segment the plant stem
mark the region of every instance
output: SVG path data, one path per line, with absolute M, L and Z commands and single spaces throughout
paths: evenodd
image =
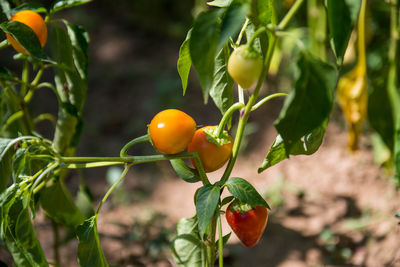
M 105 166 L 116 165 L 124 163 L 128 163 L 133 165 L 152 162 L 168 160 L 177 159 L 183 159 L 194 158 L 199 174 L 201 180 L 203 184 L 210 184 L 209 180 L 205 174 L 204 170 L 197 152 L 193 153 L 184 153 L 169 155 L 160 155 L 138 156 L 116 157 L 61 157 L 57 160 L 59 160 L 62 168 L 69 168 L 73 169 L 78 168 L 84 168 L 85 165 L 75 164 L 69 164 L 67 163 L 86 162 L 91 162 L 96 163 L 101 162 L 97 166 L 94 164 L 85 166 L 98 167 Z M 108 161 L 111 164 L 107 164 Z
M 296 0 L 296 1 L 292 6 L 285 16 L 278 25 L 277 28 L 279 30 L 283 30 L 287 25 L 293 17 L 297 12 L 301 6 L 304 1 L 305 0 Z
M 92 168 L 103 167 L 110 166 L 127 164 L 124 162 L 109 162 L 105 161 L 103 162 L 99 161 L 101 162 L 82 163 L 81 164 L 77 163 L 72 163 L 64 164 L 60 165 L 61 168 L 70 169 L 81 169 Z
M 46 169 L 42 172 L 34 183 L 32 188 L 33 190 L 33 194 L 35 194 L 38 192 L 45 186 L 46 182 L 47 181 L 42 181 L 46 175 L 58 167 L 59 167 L 59 162 L 53 162 L 48 164 Z M 32 191 L 31 192 L 32 194 Z
M 244 96 L 244 92 L 243 88 L 239 85 L 238 86 L 238 94 L 239 102 L 245 104 Z
M 10 44 L 6 38 L 5 41 L 4 39 L 1 43 L 0 41 L 0 49 L 2 49 L 8 47 Z
M 277 97 L 283 96 L 287 96 L 289 94 L 283 93 L 276 93 L 265 97 L 257 103 L 252 107 L 251 111 L 253 111 L 257 109 L 265 103 L 270 100 Z
M 40 68 L 36 75 L 34 79 L 31 83 L 31 86 L 35 87 L 39 82 L 42 76 L 44 71 L 44 67 L 42 63 L 40 67 Z
M 253 49 L 253 44 L 256 38 L 262 33 L 266 31 L 266 27 L 262 27 L 258 28 L 256 32 L 252 35 L 251 39 L 249 40 L 247 44 L 248 48 Z
M 37 137 L 33 136 L 22 136 L 14 139 L 9 143 L 7 145 L 0 155 L 0 161 L 2 158 L 8 150 L 9 149 L 15 145 L 17 143 L 23 140 L 30 140 L 28 139 L 40 141 L 41 140 Z
M 50 121 L 53 125 L 54 126 L 56 126 L 56 120 L 54 116 L 52 114 L 48 113 L 45 113 L 41 114 L 35 118 L 33 119 L 33 123 L 36 124 L 41 121 L 46 120 Z
M 219 254 L 219 267 L 223 267 L 223 239 L 222 228 L 221 217 L 220 212 L 217 213 L 218 219 L 217 217 L 218 228 L 218 232 L 219 238 L 218 242 Z
M 208 245 L 207 246 L 207 252 L 209 264 L 210 267 L 214 266 L 215 261 L 216 257 L 215 239 L 216 235 L 216 231 L 217 223 L 216 224 L 217 218 L 215 214 L 214 215 L 209 226 L 209 235 L 206 235 L 211 239 L 209 240 L 210 244 Z M 219 212 L 219 210 L 215 211 L 218 212 Z
M 27 87 L 29 76 L 29 67 L 28 60 L 25 59 L 23 65 L 22 76 L 21 81 L 22 79 L 21 90 L 21 95 L 22 97 L 25 96 L 26 92 L 28 85 Z
M 125 168 L 123 172 L 116 182 L 112 185 L 106 193 L 101 202 L 96 212 L 96 216 L 98 215 L 103 205 L 109 196 L 112 192 L 120 183 L 126 175 L 128 172 L 132 164 L 126 164 Z
M 216 133 L 217 137 L 220 137 L 222 134 L 226 124 L 230 118 L 231 118 L 233 113 L 237 110 L 242 108 L 246 106 L 243 103 L 239 102 L 237 102 L 228 109 L 225 113 L 220 122 Z
M 150 136 L 147 134 L 140 137 L 134 139 L 129 142 L 121 149 L 120 154 L 121 157 L 126 157 L 127 155 L 127 151 L 128 151 L 130 147 L 139 143 L 146 142 L 150 140 Z
M 236 161 L 243 136 L 245 127 L 251 111 L 255 102 L 257 98 L 263 82 L 268 72 L 277 41 L 277 36 L 273 34 L 270 37 L 270 42 L 268 48 L 267 54 L 264 61 L 263 68 L 255 89 L 253 93 L 250 97 L 246 106 L 243 116 L 239 120 L 238 129 L 236 134 L 234 143 L 232 151 L 232 155 L 230 159 L 223 175 L 220 182 L 224 183 L 228 180 L 233 168 Z M 300 8 L 304 0 L 296 0 L 296 1 L 288 12 L 276 28 L 278 30 L 284 30 L 287 25 Z
M 250 21 L 247 17 L 246 20 L 239 34 L 236 42 L 235 45 L 239 46 L 242 39 L 244 33 Z
M 6 122 L 1 129 L 1 132 L 5 132 L 9 126 L 17 120 L 23 117 L 23 112 L 24 111 L 20 110 L 10 116 L 7 120 Z
M 270 46 L 269 46 L 260 77 L 258 81 L 255 89 L 253 93 L 250 97 L 246 106 L 243 116 L 239 120 L 238 129 L 236 134 L 232 151 L 232 155 L 228 163 L 228 165 L 221 179 L 224 184 L 228 179 L 232 171 L 238 155 L 246 124 L 248 119 L 250 115 L 251 110 L 256 100 L 260 90 L 263 82 L 267 74 L 272 57 L 275 47 L 277 39 L 276 37 L 272 35 L 270 40 L 271 40 Z

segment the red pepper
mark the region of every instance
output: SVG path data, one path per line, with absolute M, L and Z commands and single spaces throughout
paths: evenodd
M 234 232 L 245 246 L 249 248 L 255 246 L 258 242 L 264 231 L 267 224 L 268 214 L 267 208 L 260 206 L 252 207 L 246 204 L 238 204 L 234 202 L 229 205 L 226 211 L 226 218 L 228 223 Z

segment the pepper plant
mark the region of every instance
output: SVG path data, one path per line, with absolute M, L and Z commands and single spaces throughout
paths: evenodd
M 251 247 L 257 244 L 267 224 L 269 205 L 245 178 L 234 177 L 234 168 L 237 161 L 246 126 L 252 112 L 259 112 L 258 108 L 277 97 L 286 97 L 283 107 L 274 124 L 278 133 L 264 160 L 260 159 L 259 174 L 290 156 L 314 154 L 321 145 L 334 102 L 334 95 L 352 31 L 358 23 L 360 72 L 355 73 L 365 82 L 366 69 L 364 36 L 366 0 L 298 0 L 282 4 L 272 0 L 215 0 L 207 3 L 208 7 L 196 17 L 180 49 L 177 67 L 182 81 L 183 93 L 187 92 L 189 75 L 192 65 L 199 79 L 205 102 L 211 98 L 222 114 L 219 125 L 212 125 L 197 129 L 195 120 L 185 113 L 175 109 L 165 110 L 155 115 L 148 128 L 142 126 L 144 135 L 131 140 L 121 150 L 119 156 L 104 156 L 94 157 L 74 156 L 83 127 L 82 111 L 88 86 L 88 35 L 84 28 L 53 16 L 59 11 L 86 3 L 90 0 L 57 0 L 48 9 L 38 4 L 2 0 L 0 30 L 7 34 L 0 43 L 0 49 L 8 49 L 9 55 L 22 65 L 21 73 L 17 75 L 8 70 L 6 66 L 0 66 L 0 118 L 1 122 L 0 157 L 0 189 L 1 243 L 13 257 L 16 266 L 45 266 L 62 264 L 58 254 L 58 227 L 66 227 L 78 241 L 78 262 L 80 266 L 109 266 L 100 244 L 97 222 L 102 206 L 133 165 L 169 160 L 177 175 L 185 182 L 198 183 L 199 187 L 194 198 L 196 213 L 193 217 L 181 219 L 177 225 L 177 235 L 171 242 L 171 251 L 178 266 L 214 266 L 217 258 L 219 266 L 223 266 L 223 248 L 231 234 L 222 235 L 221 216 L 226 211 L 227 221 L 244 245 Z M 76 202 L 64 183 L 68 170 L 101 167 L 121 164 L 125 167 L 120 177 L 108 190 L 95 210 L 82 179 Z M 387 91 L 393 111 L 388 111 L 393 117 L 393 133 L 389 133 L 396 163 L 400 154 L 397 132 L 399 126 L 397 82 L 395 78 L 397 53 L 398 5 L 397 0 L 391 0 L 391 17 L 390 68 Z M 261 88 L 269 83 L 268 74 L 283 55 L 281 45 L 286 38 L 294 41 L 296 48 L 290 53 L 290 60 L 295 60 L 297 68 L 292 90 L 288 93 L 261 94 Z M 56 239 L 53 262 L 49 263 L 38 240 L 32 223 L 38 210 L 43 210 L 52 222 Z M 58 102 L 58 118 L 46 113 L 32 118 L 29 105 L 36 91 L 43 88 L 52 90 Z M 18 20 L 16 16 L 21 10 L 30 10 L 43 16 L 49 31 L 49 37 L 45 48 L 40 36 L 29 22 Z M 306 38 L 299 38 L 292 29 L 301 27 L 292 21 L 306 8 L 308 20 Z M 53 139 L 48 139 L 35 130 L 36 122 L 49 119 L 55 126 Z M 154 155 L 129 155 L 128 150 L 138 143 L 153 144 L 155 151 Z M 212 184 L 206 174 L 224 167 L 224 172 L 218 181 Z M 42 81 L 42 74 L 53 69 L 54 82 Z M 352 82 L 344 81 L 344 88 L 353 88 Z M 372 124 L 381 135 L 382 124 Z M 237 121 L 236 131 L 231 130 L 232 121 Z M 231 194 L 227 197 L 220 198 L 225 189 Z M 352 106 L 361 104 L 353 99 Z M 378 122 L 381 118 L 376 117 L 370 121 Z M 10 44 L 21 53 L 15 53 Z M 233 92 L 237 87 L 237 100 Z M 342 98 L 351 97 L 343 93 Z

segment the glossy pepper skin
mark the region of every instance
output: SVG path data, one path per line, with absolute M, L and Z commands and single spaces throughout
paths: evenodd
M 268 218 L 268 211 L 265 207 L 259 206 L 245 212 L 242 212 L 238 210 L 233 210 L 231 202 L 226 211 L 226 219 L 233 231 L 241 241 L 246 247 L 250 248 L 256 245 L 261 237 L 266 227 Z
M 172 109 L 168 109 L 160 112 L 156 114 L 149 125 L 149 134 L 153 144 L 156 149 L 166 154 L 175 154 L 180 152 L 184 150 L 191 141 L 194 134 L 196 130 L 196 123 L 193 118 L 188 115 L 180 110 Z
M 231 141 L 230 143 L 219 146 L 207 140 L 207 136 L 204 130 L 210 127 L 216 127 L 214 126 L 207 126 L 197 130 L 188 146 L 188 152 L 197 152 L 204 168 L 205 172 L 212 172 L 222 167 L 229 159 L 232 153 L 233 142 L 231 137 L 229 136 Z M 193 166 L 197 168 L 194 160 L 190 159 L 193 165 Z

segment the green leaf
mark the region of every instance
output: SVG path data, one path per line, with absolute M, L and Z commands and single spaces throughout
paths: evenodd
M 351 33 L 357 21 L 357 17 L 360 10 L 361 4 L 361 0 L 327 0 L 328 22 L 331 41 L 331 45 L 337 60 L 337 64 L 340 65 L 342 64 L 344 54 L 347 48 Z
M 171 248 L 173 257 L 178 266 L 193 267 L 203 267 L 206 259 L 206 248 L 204 244 L 201 240 L 199 234 L 197 224 L 197 217 L 195 216 L 191 218 L 181 218 L 177 224 L 177 237 L 174 238 L 171 243 Z
M 50 13 L 54 13 L 64 9 L 81 5 L 91 2 L 93 0 L 58 0 L 56 1 L 55 1 L 51 8 Z
M 229 197 L 225 197 L 221 202 L 221 206 L 223 206 L 231 202 L 234 198 L 233 196 L 227 196 Z
M 86 57 L 84 54 L 86 49 L 84 44 L 79 44 L 85 42 L 83 39 L 85 34 L 78 28 L 70 26 L 69 31 L 55 24 L 52 24 L 52 31 L 50 31 L 50 42 L 52 55 L 58 64 L 58 68 L 55 68 L 55 81 L 57 90 L 63 102 L 69 103 L 75 106 L 77 110 L 76 114 L 79 114 L 83 108 L 83 105 L 85 101 L 87 88 L 87 83 L 85 70 L 87 62 L 85 64 L 86 58 L 81 62 L 76 62 Z M 75 134 L 72 130 L 71 136 Z M 79 66 L 77 70 L 75 64 Z M 82 53 L 78 53 L 81 49 Z
M 393 136 L 394 132 L 394 119 L 392 111 L 392 103 L 389 97 L 387 90 L 382 90 L 383 84 L 382 87 L 371 86 L 369 87 L 368 104 L 368 119 L 369 123 L 372 127 L 382 138 L 388 148 L 393 152 L 394 146 L 394 140 Z
M 210 11 L 201 13 L 194 22 L 189 44 L 190 56 L 194 67 L 199 77 L 203 92 L 204 102 L 207 103 L 209 90 L 212 84 L 214 72 L 214 62 L 218 40 L 220 24 L 219 19 L 221 13 L 220 10 L 212 10 Z
M 282 137 L 278 135 L 271 146 L 269 151 L 266 157 L 261 165 L 258 169 L 258 173 L 260 173 L 270 167 L 288 158 L 288 154 L 285 148 L 284 143 Z
M 221 26 L 218 43 L 216 51 L 220 51 L 227 43 L 228 39 L 235 37 L 241 28 L 245 21 L 247 14 L 249 10 L 249 4 L 237 1 L 233 1 L 226 10 L 225 14 L 222 20 Z
M 172 166 L 175 171 L 179 177 L 185 181 L 190 183 L 194 183 L 200 181 L 200 178 L 197 170 L 195 169 L 190 168 L 180 159 L 173 159 L 175 160 L 170 160 Z
M 13 76 L 11 72 L 6 68 L 2 66 L 0 66 L 0 81 L 8 81 L 8 80 L 13 78 Z
M 72 197 L 70 193 L 62 181 L 58 180 L 51 185 L 43 189 L 40 193 L 40 202 L 42 207 L 48 216 L 57 222 L 64 225 L 69 226 L 75 227 L 80 224 L 85 220 L 83 215 L 75 204 Z
M 192 29 L 191 28 L 188 32 L 185 40 L 182 44 L 179 51 L 179 57 L 177 63 L 177 69 L 181 79 L 183 91 L 183 95 L 185 95 L 187 87 L 190 70 L 192 63 L 190 56 L 190 50 L 189 46 Z
M 77 237 L 79 242 L 78 245 L 78 262 L 81 267 L 109 267 L 100 244 L 97 227 L 97 218 L 98 217 L 94 216 L 86 220 L 85 220 L 83 224 L 77 227 Z
M 56 151 L 62 154 L 66 154 L 67 150 L 71 145 L 78 123 L 78 119 L 77 117 L 71 109 L 73 106 L 69 104 L 65 104 L 59 108 L 58 118 L 56 127 L 54 137 L 53 145 Z
M 231 232 L 229 233 L 225 235 L 224 235 L 222 239 L 223 239 L 223 245 L 227 245 L 226 244 L 228 241 L 231 235 Z M 216 246 L 218 246 L 218 244 L 219 240 L 218 239 L 215 243 Z
M 84 28 L 78 25 L 71 24 L 66 21 L 64 21 L 67 28 L 67 32 L 72 44 L 73 52 L 73 57 L 75 66 L 82 80 L 86 80 L 88 72 L 88 65 L 89 61 L 88 56 L 88 52 L 89 38 L 88 34 Z
M 264 199 L 249 182 L 242 178 L 237 177 L 233 177 L 229 179 L 228 180 L 225 184 L 231 194 L 242 202 L 246 204 L 248 204 L 252 206 L 262 206 L 267 208 L 270 209 L 269 205 L 267 203 Z
M 215 0 L 213 1 L 208 2 L 206 3 L 210 6 L 221 7 L 225 7 L 229 6 L 232 1 L 233 0 Z
M 217 186 L 215 186 L 208 184 L 200 188 L 196 197 L 196 211 L 198 220 L 198 224 L 199 230 L 201 235 L 203 235 L 213 216 L 217 207 L 220 195 L 220 188 Z
M 230 53 L 229 52 L 229 48 L 225 46 L 219 53 L 215 61 L 215 69 L 213 83 L 210 90 L 210 95 L 216 105 L 223 115 L 229 108 L 233 103 L 233 86 L 234 82 L 230 75 L 228 74 L 227 69 L 227 64 L 229 57 Z
M 269 24 L 274 24 L 274 26 L 277 22 L 276 14 L 274 6 L 274 0 L 255 0 L 251 1 L 251 11 L 250 18 L 253 23 L 257 26 L 266 26 Z
M 79 209 L 84 216 L 85 218 L 89 218 L 95 214 L 93 207 L 93 198 L 89 188 L 85 185 L 80 184 L 77 196 L 76 204 Z
M 16 191 L 17 187 L 11 187 L 0 197 L 1 229 L 1 237 L 14 260 L 15 266 L 28 267 L 32 266 L 47 267 L 48 265 L 42 249 L 34 231 L 34 229 L 30 219 L 29 212 L 27 206 L 28 200 L 27 195 L 16 197 Z
M 258 170 L 258 174 L 259 173 L 289 157 L 289 155 L 298 155 L 302 154 L 306 155 L 310 155 L 316 152 L 322 143 L 324 135 L 328 121 L 328 119 L 323 122 L 322 126 L 319 126 L 309 133 L 301 138 L 292 146 L 290 151 L 286 151 L 283 139 L 280 135 L 277 136 L 274 142 L 271 147 L 269 152 L 261 165 Z
M 31 165 L 29 161 L 29 157 L 30 155 L 28 146 L 24 148 L 21 148 L 17 150 L 13 159 L 12 166 L 13 166 L 13 170 L 12 174 L 14 182 L 18 182 L 17 183 L 21 182 L 19 176 L 22 175 L 26 175 L 30 176 L 31 174 Z
M 23 3 L 15 8 L 10 12 L 15 13 L 22 10 L 31 10 L 37 13 L 47 13 L 47 9 L 41 4 L 32 2 L 30 3 Z
M 0 138 L 0 193 L 1 193 L 7 188 L 12 172 L 12 158 L 14 154 L 15 153 L 14 148 L 8 149 L 6 152 L 5 150 L 10 142 L 13 140 L 11 139 Z
M 8 21 L 0 24 L 0 29 L 9 34 L 20 43 L 23 48 L 33 57 L 43 61 L 52 62 L 43 51 L 39 40 L 35 33 L 31 28 L 24 24 L 20 22 L 16 21 Z
M 10 19 L 12 15 L 11 14 L 11 9 L 10 5 L 8 1 L 0 1 L 0 8 L 2 12 L 6 17 L 9 20 Z
M 310 133 L 319 126 L 329 117 L 333 102 L 333 94 L 337 81 L 337 72 L 335 68 L 330 65 L 323 62 L 309 54 L 302 53 L 297 63 L 300 74 L 295 84 L 295 88 L 287 97 L 278 119 L 274 123 L 278 132 L 284 140 L 285 148 L 287 152 L 291 151 L 292 147 L 304 136 Z

